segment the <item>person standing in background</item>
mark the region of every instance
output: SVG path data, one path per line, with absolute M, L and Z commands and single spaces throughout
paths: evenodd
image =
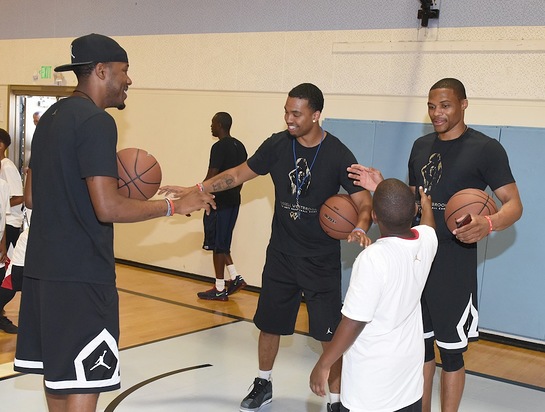
M 211 300 L 227 301 L 229 296 L 246 286 L 246 283 L 241 275 L 237 273 L 230 251 L 233 231 L 237 220 L 241 201 L 241 193 L 242 184 L 226 191 L 215 193 L 216 209 L 203 216 L 204 236 L 203 249 L 213 251 L 213 263 L 216 277 L 215 286 L 209 290 L 196 293 L 200 299 Z M 219 112 L 214 115 L 211 124 L 211 134 L 219 139 L 211 148 L 208 170 L 205 181 L 226 170 L 239 165 L 246 161 L 247 153 L 243 143 L 229 134 L 232 124 L 232 118 L 229 113 Z M 224 271 L 226 267 L 229 277 L 227 283 L 224 278 Z
M 33 113 L 33 122 L 36 127 L 38 123 L 41 116 L 41 112 L 37 111 L 38 112 Z
M 6 232 L 6 219 L 10 209 L 10 189 L 8 184 L 2 179 L 0 179 L 0 277 L 4 278 L 6 273 L 7 268 L 6 267 L 9 261 L 7 255 Z M 9 334 L 16 334 L 18 329 L 6 315 L 5 317 L 5 307 L 13 298 L 17 290 L 20 290 L 20 283 L 12 284 L 12 282 L 5 282 L 2 280 L 0 287 L 0 329 Z
M 16 166 L 10 159 L 6 157 L 6 151 L 11 144 L 11 138 L 7 131 L 0 129 L 0 160 L 1 164 L 0 171 L 0 178 L 7 182 L 10 192 L 10 209 L 6 217 L 6 246 L 8 251 L 10 246 L 14 248 L 22 228 L 23 218 L 23 191 L 22 178 L 20 173 Z

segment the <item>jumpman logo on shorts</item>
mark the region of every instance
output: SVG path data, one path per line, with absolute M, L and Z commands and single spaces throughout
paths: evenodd
M 98 367 L 99 366 L 103 366 L 107 368 L 107 369 L 111 369 L 112 368 L 105 363 L 104 362 L 104 357 L 107 352 L 106 349 L 101 356 L 100 355 L 94 366 L 90 369 L 91 371 Z
M 326 334 L 333 334 L 333 333 L 329 327 L 328 328 Z

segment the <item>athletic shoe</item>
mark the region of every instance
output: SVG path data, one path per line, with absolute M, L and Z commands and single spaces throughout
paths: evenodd
M 329 404 L 328 402 L 327 407 L 327 412 L 341 412 L 341 402 L 337 402 Z
M 242 400 L 240 407 L 240 411 L 247 412 L 259 411 L 261 407 L 271 402 L 272 400 L 272 381 L 266 380 L 268 379 L 255 378 L 252 391 Z
M 229 282 L 227 288 L 227 295 L 231 295 L 237 292 L 246 286 L 247 286 L 247 284 L 244 280 L 241 275 L 237 275 L 235 279 L 230 281 Z
M 213 288 L 204 292 L 198 292 L 197 294 L 198 298 L 206 300 L 228 301 L 228 298 L 226 289 L 219 291 L 214 287 Z
M 17 334 L 18 329 L 8 318 L 4 316 L 0 316 L 0 329 L 4 331 L 9 334 Z

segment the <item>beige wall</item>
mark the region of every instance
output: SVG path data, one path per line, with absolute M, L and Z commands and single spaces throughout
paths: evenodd
M 471 102 L 466 119 L 469 124 L 479 124 L 545 127 L 545 76 L 539 76 L 545 66 L 545 54 L 538 52 L 545 40 L 545 28 L 540 27 L 453 28 L 430 34 L 425 44 L 414 41 L 423 34 L 417 30 L 387 30 L 219 34 L 121 37 L 116 39 L 127 49 L 130 60 L 130 75 L 134 83 L 130 90 L 125 112 L 110 111 L 116 118 L 119 130 L 119 147 L 141 147 L 155 155 L 162 165 L 165 184 L 193 185 L 205 176 L 210 146 L 214 141 L 210 135 L 210 119 L 216 111 L 229 111 L 234 119 L 232 134 L 244 141 L 250 155 L 270 133 L 283 129 L 283 107 L 287 91 L 296 84 L 307 81 L 315 83 L 326 93 L 326 103 L 322 118 L 334 118 L 426 122 L 426 94 L 431 84 L 442 77 L 459 77 L 466 85 Z M 213 276 L 211 255 L 201 250 L 202 236 L 201 211 L 188 218 L 179 216 L 137 224 L 120 224 L 116 226 L 116 257 L 182 271 Z M 244 185 L 243 204 L 235 233 L 232 253 L 237 266 L 252 285 L 260 286 L 265 248 L 270 234 L 273 194 L 269 177 L 260 177 Z M 0 60 L 0 127 L 7 128 L 8 84 L 52 84 L 52 80 L 33 81 L 32 76 L 42 65 L 54 66 L 68 62 L 70 39 L 0 40 L 0 55 L 11 57 Z M 412 52 L 402 53 L 391 48 L 391 44 L 412 46 Z M 448 50 L 453 44 L 466 47 L 467 51 L 454 53 Z M 73 74 L 67 73 L 64 82 L 68 85 L 76 85 Z

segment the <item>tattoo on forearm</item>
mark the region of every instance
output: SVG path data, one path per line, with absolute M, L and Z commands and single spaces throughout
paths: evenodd
M 219 179 L 212 182 L 212 192 L 215 192 L 227 190 L 233 187 L 234 187 L 235 180 L 233 176 L 231 175 L 226 175 L 219 178 Z

